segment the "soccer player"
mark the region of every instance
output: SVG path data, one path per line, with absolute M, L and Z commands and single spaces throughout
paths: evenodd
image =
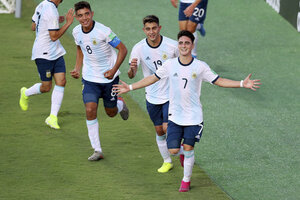
M 73 35 L 77 48 L 76 64 L 74 70 L 70 72 L 72 77 L 76 78 L 80 78 L 80 71 L 83 65 L 82 76 L 83 89 L 82 93 L 86 111 L 86 123 L 88 131 L 88 134 L 94 153 L 87 159 L 91 161 L 96 161 L 102 159 L 103 155 L 99 137 L 99 124 L 97 118 L 98 100 L 102 97 L 106 113 L 109 117 L 113 117 L 119 112 L 123 120 L 127 120 L 129 115 L 129 111 L 124 101 L 121 97 L 117 98 L 116 93 L 112 92 L 112 85 L 119 82 L 119 68 L 126 56 L 127 52 L 127 48 L 110 28 L 100 23 L 93 20 L 94 12 L 92 11 L 89 3 L 85 1 L 80 1 L 74 5 L 76 18 L 80 24 L 73 29 Z M 114 48 L 118 49 L 118 55 L 115 51 Z
M 205 36 L 206 32 L 203 25 L 206 17 L 206 12 L 207 8 L 208 0 L 180 0 L 179 12 L 178 16 L 179 24 L 179 29 L 182 30 L 187 30 L 193 33 L 195 38 L 194 47 L 192 51 L 192 53 L 193 57 L 197 57 L 197 48 L 198 36 L 196 30 L 198 30 L 203 37 Z M 171 0 L 172 5 L 176 8 L 177 8 L 178 0 Z
M 130 68 L 128 72 L 129 79 L 135 77 L 139 65 L 141 65 L 144 77 L 154 74 L 159 67 L 168 59 L 177 57 L 179 54 L 176 41 L 164 36 L 160 35 L 161 26 L 159 23 L 159 18 L 154 15 L 148 15 L 143 20 L 143 30 L 146 36 L 147 37 L 139 42 L 133 47 L 129 61 L 130 63 Z M 167 172 L 174 167 L 167 148 L 166 140 L 166 136 L 168 117 L 168 107 L 169 103 L 168 92 L 168 80 L 166 79 L 146 87 L 146 102 L 147 110 L 156 130 L 156 141 L 161 155 L 164 161 L 163 165 L 158 170 L 158 172 L 163 173 Z
M 243 81 L 236 81 L 219 77 L 205 62 L 196 59 L 192 57 L 191 52 L 193 48 L 194 37 L 192 33 L 188 31 L 179 31 L 178 38 L 179 57 L 167 60 L 156 72 L 156 73 L 128 86 L 125 82 L 121 81 L 122 85 L 114 85 L 114 92 L 117 92 L 119 95 L 133 90 L 145 87 L 165 78 L 168 78 L 169 82 L 169 117 L 167 133 L 167 145 L 169 150 L 172 155 L 184 155 L 183 159 L 184 175 L 178 192 L 187 192 L 190 188 L 190 181 L 195 158 L 194 155 L 194 144 L 199 141 L 201 137 L 203 129 L 203 121 L 202 106 L 200 101 L 201 87 L 203 81 L 222 87 L 231 88 L 237 88 L 242 87 L 251 89 L 255 91 L 260 85 L 260 80 L 250 80 L 251 74 L 249 74 Z M 183 144 L 183 149 L 181 148 L 181 144 Z
M 65 64 L 63 56 L 66 52 L 60 42 L 59 39 L 65 32 L 73 22 L 74 16 L 73 17 L 74 12 L 71 8 L 66 15 L 66 22 L 60 29 L 59 22 L 63 22 L 64 18 L 59 16 L 57 8 L 63 0 L 54 0 L 50 1 L 44 0 L 36 8 L 32 20 L 32 30 L 36 32 L 36 39 L 35 39 L 32 51 L 32 60 L 35 60 L 41 81 L 41 83 L 37 83 L 29 88 L 21 87 L 19 104 L 22 110 L 27 111 L 28 107 L 29 96 L 45 93 L 50 91 L 52 87 L 52 77 L 54 77 L 55 83 L 51 98 L 51 109 L 50 116 L 46 119 L 45 123 L 52 128 L 57 129 L 61 129 L 57 122 L 57 115 L 60 109 L 64 94 L 64 88 L 66 83 L 65 74 Z

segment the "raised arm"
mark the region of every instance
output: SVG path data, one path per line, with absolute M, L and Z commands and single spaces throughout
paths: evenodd
M 53 31 L 49 31 L 49 34 L 52 41 L 56 41 L 57 40 L 63 35 L 73 22 L 74 18 L 74 11 L 71 7 L 68 12 L 66 16 L 66 22 L 59 30 Z
M 137 72 L 137 65 L 138 67 L 137 62 L 137 58 L 133 58 L 130 63 L 130 67 L 128 71 L 128 76 L 130 79 L 134 78 Z
M 252 75 L 253 74 L 249 74 L 244 80 L 240 81 L 236 81 L 228 79 L 222 78 L 218 78 L 216 82 L 213 84 L 220 86 L 220 87 L 233 88 L 237 88 L 242 87 L 250 89 L 254 91 L 256 91 L 257 88 L 261 88 L 258 86 L 261 85 L 260 80 L 250 80 L 250 78 Z
M 143 88 L 152 84 L 158 81 L 160 79 L 155 75 L 153 73 L 153 75 L 146 77 L 139 81 L 132 84 L 133 85 L 128 85 L 128 84 L 120 80 L 120 81 L 122 84 L 121 85 L 119 84 L 113 85 L 113 91 L 117 93 L 118 93 L 118 95 L 129 92 L 130 90 L 134 90 L 138 89 Z

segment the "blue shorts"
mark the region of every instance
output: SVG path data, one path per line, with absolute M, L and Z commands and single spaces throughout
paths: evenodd
M 194 147 L 195 143 L 199 141 L 202 135 L 203 127 L 203 121 L 201 124 L 197 125 L 185 126 L 181 126 L 169 120 L 168 124 L 167 133 L 167 143 L 168 149 L 173 149 L 180 148 L 181 143 L 189 145 Z M 182 141 L 183 138 L 183 143 Z
M 83 88 L 82 92 L 84 105 L 85 104 L 90 102 L 94 102 L 98 104 L 99 100 L 99 98 L 103 98 L 104 107 L 109 108 L 113 108 L 117 106 L 117 97 L 116 93 L 112 92 L 113 85 L 119 83 L 119 77 L 116 77 L 112 82 L 108 83 L 98 83 L 86 81 L 87 80 L 82 79 Z
M 149 103 L 146 99 L 147 112 L 148 111 L 150 118 L 155 126 L 159 126 L 163 124 L 168 122 L 168 114 L 169 102 L 167 102 L 163 104 L 155 105 L 157 104 L 153 104 Z
M 35 59 L 35 61 L 40 77 L 41 80 L 44 81 L 50 81 L 52 80 L 52 76 L 56 73 L 65 73 L 66 71 L 65 62 L 63 56 L 62 56 L 57 59 L 52 61 L 53 60 L 39 59 L 41 58 Z
M 181 21 L 185 21 L 189 20 L 198 24 L 198 23 L 203 24 L 206 17 L 206 13 L 208 0 L 202 0 L 195 8 L 193 13 L 192 16 L 188 17 L 185 16 L 184 11 L 191 3 L 180 3 L 179 10 L 178 20 Z

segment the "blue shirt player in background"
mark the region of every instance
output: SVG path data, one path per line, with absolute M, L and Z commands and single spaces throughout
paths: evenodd
M 119 82 L 119 68 L 127 54 L 127 49 L 125 46 L 110 28 L 100 23 L 93 20 L 94 11 L 92 11 L 89 3 L 85 1 L 81 1 L 75 4 L 75 10 L 76 18 L 80 24 L 73 29 L 73 35 L 77 48 L 76 64 L 74 70 L 70 72 L 72 77 L 79 78 L 81 67 L 82 69 L 82 77 L 83 89 L 82 93 L 86 111 L 86 123 L 88 131 L 88 134 L 94 153 L 87 159 L 91 161 L 97 161 L 103 158 L 102 147 L 101 149 L 99 134 L 99 124 L 97 118 L 98 100 L 102 97 L 106 113 L 110 117 L 114 117 L 119 112 L 123 120 L 128 120 L 129 112 L 124 101 L 121 97 L 117 97 L 116 93 L 112 92 L 112 85 Z M 118 54 L 114 51 L 118 49 Z
M 35 60 L 41 81 L 41 83 L 37 83 L 29 88 L 21 87 L 19 104 L 22 110 L 27 111 L 28 107 L 29 96 L 45 93 L 50 91 L 52 87 L 52 77 L 54 77 L 55 83 L 51 98 L 51 109 L 50 116 L 46 119 L 45 123 L 55 129 L 61 129 L 57 122 L 57 114 L 60 109 L 64 94 L 64 88 L 66 83 L 65 74 L 66 70 L 63 56 L 66 52 L 59 40 L 59 39 L 65 32 L 73 22 L 74 16 L 73 8 L 69 10 L 66 16 L 66 23 L 60 28 L 58 23 L 63 21 L 63 18 L 59 16 L 57 8 L 63 0 L 44 0 L 36 7 L 35 12 L 32 18 L 32 30 L 37 32 L 32 51 L 32 60 Z

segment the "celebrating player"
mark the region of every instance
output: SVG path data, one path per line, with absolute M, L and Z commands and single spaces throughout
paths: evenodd
M 191 52 L 193 48 L 194 37 L 192 33 L 188 31 L 179 31 L 178 38 L 179 57 L 167 60 L 156 72 L 156 73 L 128 86 L 125 82 L 121 81 L 122 85 L 114 85 L 114 91 L 121 94 L 137 89 L 145 87 L 165 78 L 168 78 L 169 84 L 169 118 L 167 132 L 167 144 L 169 151 L 172 155 L 184 155 L 183 159 L 184 175 L 178 192 L 187 192 L 190 188 L 190 181 L 195 158 L 194 155 L 194 147 L 195 143 L 200 141 L 203 129 L 203 121 L 202 106 L 200 101 L 201 89 L 201 85 L 203 81 L 223 87 L 229 88 L 236 88 L 243 87 L 251 89 L 255 91 L 259 87 L 260 83 L 259 80 L 250 80 L 251 74 L 249 74 L 243 81 L 235 81 L 219 77 L 216 73 L 212 71 L 208 65 L 204 62 L 196 59 L 192 57 Z M 183 144 L 183 149 L 181 148 L 181 144 Z
M 70 72 L 73 78 L 80 78 L 80 71 L 83 65 L 82 76 L 83 89 L 82 93 L 86 111 L 86 121 L 90 143 L 95 152 L 87 159 L 91 161 L 96 161 L 102 159 L 103 155 L 99 137 L 99 124 L 97 118 L 98 100 L 102 97 L 106 113 L 109 117 L 113 117 L 119 112 L 123 120 L 128 120 L 129 112 L 123 99 L 112 92 L 112 85 L 119 82 L 119 68 L 126 56 L 127 50 L 125 46 L 110 28 L 100 23 L 93 20 L 94 11 L 92 11 L 89 3 L 85 1 L 80 1 L 74 5 L 76 17 L 80 24 L 73 29 L 73 35 L 77 48 L 77 53 L 76 62 L 74 70 Z M 114 48 L 118 49 L 118 55 L 115 51 Z
M 148 15 L 143 20 L 143 30 L 146 36 L 146 38 L 137 43 L 133 48 L 131 54 L 129 61 L 130 63 L 130 68 L 128 72 L 129 79 L 135 77 L 139 65 L 141 65 L 144 77 L 154 74 L 156 71 L 167 59 L 177 57 L 178 53 L 177 42 L 167 37 L 160 35 L 161 27 L 159 23 L 159 18 L 153 15 Z M 166 79 L 146 87 L 146 104 L 149 115 L 155 127 L 156 133 L 156 141 L 161 155 L 164 160 L 163 165 L 158 170 L 158 172 L 163 173 L 167 172 L 174 167 L 167 148 L 166 140 L 166 136 L 168 117 L 168 107 L 169 103 L 168 92 L 168 80 Z
M 63 56 L 66 52 L 60 42 L 59 39 L 65 32 L 73 22 L 74 16 L 73 8 L 69 10 L 66 16 L 66 23 L 59 29 L 59 22 L 63 22 L 64 18 L 59 16 L 57 8 L 63 0 L 55 0 L 49 1 L 45 0 L 38 5 L 32 18 L 32 30 L 36 32 L 36 39 L 35 39 L 32 51 L 32 60 L 35 60 L 41 81 L 41 83 L 37 83 L 29 88 L 21 87 L 19 104 L 22 110 L 26 111 L 28 107 L 29 96 L 45 93 L 50 91 L 52 87 L 52 77 L 54 77 L 55 83 L 51 99 L 51 109 L 50 116 L 46 119 L 45 123 L 55 129 L 61 129 L 57 122 L 57 115 L 60 109 L 64 94 L 64 88 L 66 83 L 65 74 L 66 70 Z

